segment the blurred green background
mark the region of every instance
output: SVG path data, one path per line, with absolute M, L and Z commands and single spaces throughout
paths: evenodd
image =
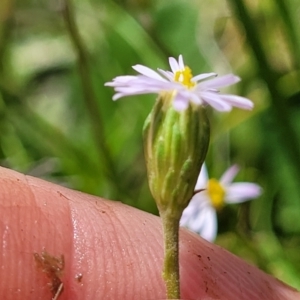
M 186 64 L 190 66 L 194 74 L 213 71 L 221 75 L 232 72 L 244 79 L 229 91 L 250 98 L 255 104 L 255 109 L 250 112 L 237 109 L 225 114 L 209 111 L 212 130 L 211 142 L 207 162 L 209 173 L 217 178 L 233 163 L 238 163 L 242 168 L 236 180 L 258 182 L 265 192 L 259 199 L 240 205 L 227 206 L 219 214 L 219 233 L 216 243 L 299 289 L 300 285 L 300 78 L 300 4 L 298 0 L 260 0 L 194 1 L 180 0 L 166 1 L 134 0 L 72 1 L 1 0 L 0 8 L 0 162 L 3 166 L 86 192 L 126 203 L 155 214 L 157 210 L 148 188 L 143 154 L 142 133 L 143 123 L 155 100 L 155 96 L 151 95 L 124 98 L 116 102 L 112 102 L 113 89 L 104 87 L 104 83 L 118 75 L 135 74 L 131 66 L 139 63 L 154 68 L 168 68 L 167 57 L 183 54 Z

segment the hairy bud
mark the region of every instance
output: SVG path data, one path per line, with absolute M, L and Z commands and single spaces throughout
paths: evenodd
M 172 104 L 175 93 L 162 93 L 158 98 L 156 103 L 144 124 L 144 148 L 150 189 L 161 214 L 167 212 L 179 216 L 187 205 L 193 196 L 194 188 L 208 149 L 210 133 L 208 120 L 205 109 L 202 105 L 195 105 L 190 102 L 188 108 L 182 111 L 175 111 Z

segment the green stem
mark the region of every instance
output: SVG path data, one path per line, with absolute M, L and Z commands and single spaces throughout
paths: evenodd
M 175 216 L 169 212 L 165 212 L 160 214 L 162 219 L 163 226 L 164 248 L 163 278 L 165 282 L 167 295 L 167 299 L 180 299 L 180 290 L 179 267 L 179 226 L 180 216 Z
M 0 1 L 0 76 L 4 74 L 2 74 L 4 68 L 4 64 L 5 64 L 4 58 L 7 47 L 9 44 L 8 40 L 13 29 L 13 20 L 14 8 L 15 4 L 13 0 L 3 0 L 5 1 Z
M 237 15 L 242 22 L 248 39 L 247 40 L 253 52 L 258 72 L 260 76 L 265 82 L 268 88 L 271 98 L 272 103 L 271 110 L 275 124 L 273 128 L 277 128 L 280 139 L 281 137 L 281 142 L 285 148 L 286 156 L 290 161 L 296 178 L 300 178 L 300 149 L 295 142 L 298 140 L 297 134 L 291 120 L 286 102 L 286 101 L 277 86 L 278 75 L 274 72 L 268 62 L 267 55 L 263 49 L 262 43 L 259 37 L 258 30 L 255 25 L 255 21 L 252 20 L 249 10 L 243 0 L 227 0 L 232 6 Z
M 273 2 L 275 2 L 277 6 L 278 10 L 278 14 L 282 19 L 282 25 L 285 29 L 287 40 L 288 45 L 290 49 L 291 55 L 295 65 L 295 69 L 299 68 L 300 64 L 300 44 L 298 40 L 296 27 L 293 24 L 292 17 L 290 12 L 290 8 L 288 4 L 285 0 L 277 0 Z
M 85 47 L 80 35 L 74 18 L 70 0 L 63 0 L 61 11 L 72 42 L 77 53 L 79 73 L 82 85 L 84 95 L 84 99 L 87 110 L 90 116 L 96 144 L 99 150 L 100 158 L 105 164 L 105 171 L 111 182 L 111 183 L 115 185 L 116 190 L 119 190 L 119 187 L 114 183 L 119 182 L 118 175 L 111 157 L 110 152 L 105 141 L 105 133 L 103 121 L 99 109 L 97 102 L 97 98 L 94 92 L 94 89 L 92 85 L 92 80 L 90 76 L 88 57 Z

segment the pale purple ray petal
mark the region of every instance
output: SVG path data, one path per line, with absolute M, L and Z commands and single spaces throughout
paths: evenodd
M 225 171 L 225 172 L 222 176 L 219 181 L 222 185 L 227 185 L 231 183 L 239 171 L 240 169 L 238 165 L 234 165 Z
M 121 84 L 122 85 L 126 83 L 126 84 L 130 81 L 136 78 L 136 76 L 132 76 L 126 75 L 128 76 L 119 76 L 113 79 L 113 81 L 105 83 L 104 85 L 106 86 L 110 86 L 112 87 L 117 86 Z
M 203 104 L 203 102 L 199 96 L 193 93 L 189 93 L 189 97 L 190 101 L 197 105 L 199 105 Z
M 211 89 L 209 88 L 217 89 L 222 87 L 229 86 L 236 83 L 240 81 L 240 79 L 239 77 L 232 74 L 229 74 L 222 76 L 212 79 L 199 83 L 199 88 L 204 89 Z
M 138 76 L 119 76 L 115 78 L 110 82 L 105 83 L 105 86 L 109 86 L 114 88 L 116 93 L 113 97 L 113 101 L 126 96 L 150 93 L 173 92 L 174 90 L 176 96 L 174 100 L 174 108 L 179 111 L 186 109 L 190 103 L 197 105 L 207 104 L 219 111 L 230 111 L 233 105 L 244 109 L 250 109 L 253 107 L 253 103 L 248 99 L 242 97 L 231 95 L 223 95 L 218 93 L 218 88 L 230 85 L 238 82 L 240 78 L 232 74 L 227 75 L 212 79 L 210 77 L 217 75 L 214 73 L 206 73 L 195 76 L 191 79 L 196 85 L 189 87 L 180 82 L 176 82 L 174 78 L 174 74 L 179 71 L 183 71 L 185 67 L 183 58 L 180 54 L 177 61 L 174 57 L 169 57 L 169 62 L 172 72 L 159 69 L 155 71 L 143 65 L 138 64 L 132 67 L 138 72 Z
M 181 97 L 185 98 L 188 103 L 190 101 L 197 105 L 199 105 L 203 104 L 203 102 L 199 96 L 188 89 L 183 85 L 179 83 L 176 83 L 180 86 L 179 87 L 175 87 L 179 90 L 178 92 L 181 96 Z
M 217 233 L 217 216 L 216 212 L 214 208 L 210 206 L 206 206 L 208 207 L 205 207 L 205 214 L 203 218 L 204 220 L 205 218 L 205 222 L 199 232 L 200 236 L 210 242 L 212 242 L 216 239 Z
M 119 93 L 117 93 L 113 95 L 115 96 L 111 97 L 113 98 L 111 99 L 115 101 L 123 97 L 129 96 L 129 94 Z
M 157 94 L 161 92 L 162 88 L 164 88 L 164 86 L 162 82 L 161 81 L 161 85 L 157 84 L 150 85 L 138 83 L 136 85 L 120 86 L 115 87 L 116 94 L 113 96 L 113 100 L 116 100 L 122 97 L 134 95 L 145 94 L 150 93 Z
M 120 82 L 120 84 L 115 86 L 115 90 L 117 90 L 119 88 L 132 88 L 141 90 L 145 89 L 149 87 L 153 87 L 162 89 L 167 87 L 170 86 L 170 83 L 166 81 L 166 82 L 151 78 L 148 78 L 142 75 L 138 76 L 128 82 Z
M 199 175 L 195 186 L 195 190 L 203 189 L 207 188 L 207 184 L 209 179 L 207 169 L 205 163 L 204 163 L 201 168 L 200 174 Z
M 127 83 L 119 83 L 121 84 L 115 86 L 115 89 L 120 88 L 118 87 L 125 88 L 133 88 L 141 90 L 149 88 L 153 88 L 163 90 L 167 90 L 176 89 L 176 86 L 174 86 L 174 83 L 167 81 L 163 81 L 152 78 L 147 77 L 143 75 L 138 75 L 140 76 L 135 76 L 135 78 L 131 80 Z
M 202 73 L 204 74 L 200 74 L 195 76 L 191 79 L 191 81 L 196 82 L 206 79 L 210 77 L 217 76 L 217 74 L 215 73 Z
M 159 93 L 160 91 L 160 89 L 156 87 L 141 88 L 137 87 L 119 87 L 115 89 L 116 92 L 130 95 L 135 94 L 155 93 Z
M 172 72 L 163 70 L 158 68 L 157 70 L 170 81 L 173 81 L 174 79 L 174 74 Z
M 192 199 L 190 203 L 186 209 L 184 210 L 180 221 L 180 225 L 186 227 L 195 232 L 200 232 L 207 222 L 206 218 L 207 214 L 207 209 L 210 209 L 211 207 L 209 200 L 206 196 L 202 196 L 201 194 L 196 194 Z
M 205 205 L 202 209 L 197 212 L 197 216 L 196 214 L 192 217 L 188 218 L 186 223 L 183 222 L 179 225 L 186 227 L 192 231 L 198 233 L 200 233 L 203 228 L 207 222 L 206 218 L 206 214 L 207 208 Z
M 227 187 L 226 190 L 225 202 L 230 204 L 235 203 L 239 203 L 252 199 L 256 198 L 260 196 L 262 192 L 262 190 L 260 186 L 254 183 L 244 182 L 240 182 L 238 183 L 234 183 Z
M 166 81 L 165 79 L 161 77 L 158 73 L 151 69 L 145 66 L 141 65 L 136 65 L 132 67 L 132 68 L 141 74 L 145 76 L 159 80 Z
M 184 64 L 183 57 L 182 55 L 179 55 L 178 63 L 180 70 L 184 70 L 185 66 Z
M 170 82 L 164 79 L 158 79 L 147 77 L 143 75 L 140 75 L 136 76 L 135 80 L 130 81 L 130 85 L 134 85 L 139 86 L 137 85 L 148 86 L 159 86 L 163 87 L 171 85 L 170 84 Z
M 232 107 L 229 104 L 222 100 L 218 94 L 211 92 L 202 92 L 200 93 L 201 99 L 214 108 L 219 111 L 230 111 Z
M 197 233 L 199 233 L 203 227 L 206 221 L 205 217 L 205 213 L 206 211 L 205 206 L 204 208 L 198 211 L 197 214 L 196 216 L 196 214 L 191 218 L 187 219 L 187 223 L 186 225 L 182 225 L 180 226 L 184 226 Z
M 178 111 L 182 111 L 186 109 L 188 107 L 189 103 L 189 102 L 188 98 L 184 97 L 181 93 L 177 93 L 173 101 L 173 105 L 174 109 Z
M 142 90 L 144 91 L 139 91 L 125 92 L 121 92 L 121 91 L 115 94 L 112 99 L 115 101 L 116 100 L 120 99 L 120 98 L 134 95 L 151 94 L 156 94 L 160 92 L 161 91 L 147 90 Z
M 172 57 L 169 58 L 169 62 L 172 72 L 175 74 L 179 69 L 180 71 L 180 68 L 176 59 Z
M 209 199 L 206 197 L 200 194 L 196 194 L 191 200 L 187 207 L 184 210 L 182 216 L 180 220 L 180 225 L 183 226 L 187 226 L 195 221 L 199 220 L 199 214 L 201 214 L 205 206 L 210 205 L 209 203 Z
M 234 95 L 220 95 L 221 98 L 225 101 L 233 106 L 238 107 L 244 109 L 250 110 L 252 109 L 254 105 L 252 101 L 246 98 Z

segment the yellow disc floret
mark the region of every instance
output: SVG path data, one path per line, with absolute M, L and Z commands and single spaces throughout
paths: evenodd
M 184 70 L 176 71 L 174 75 L 174 80 L 177 82 L 179 82 L 186 86 L 186 87 L 191 88 L 195 86 L 195 82 L 191 81 L 191 80 L 193 76 L 190 68 L 186 66 L 185 66 Z
M 215 179 L 210 179 L 208 182 L 208 184 L 207 191 L 212 204 L 215 209 L 220 209 L 223 207 L 224 203 L 225 190 L 224 189 L 219 182 Z

